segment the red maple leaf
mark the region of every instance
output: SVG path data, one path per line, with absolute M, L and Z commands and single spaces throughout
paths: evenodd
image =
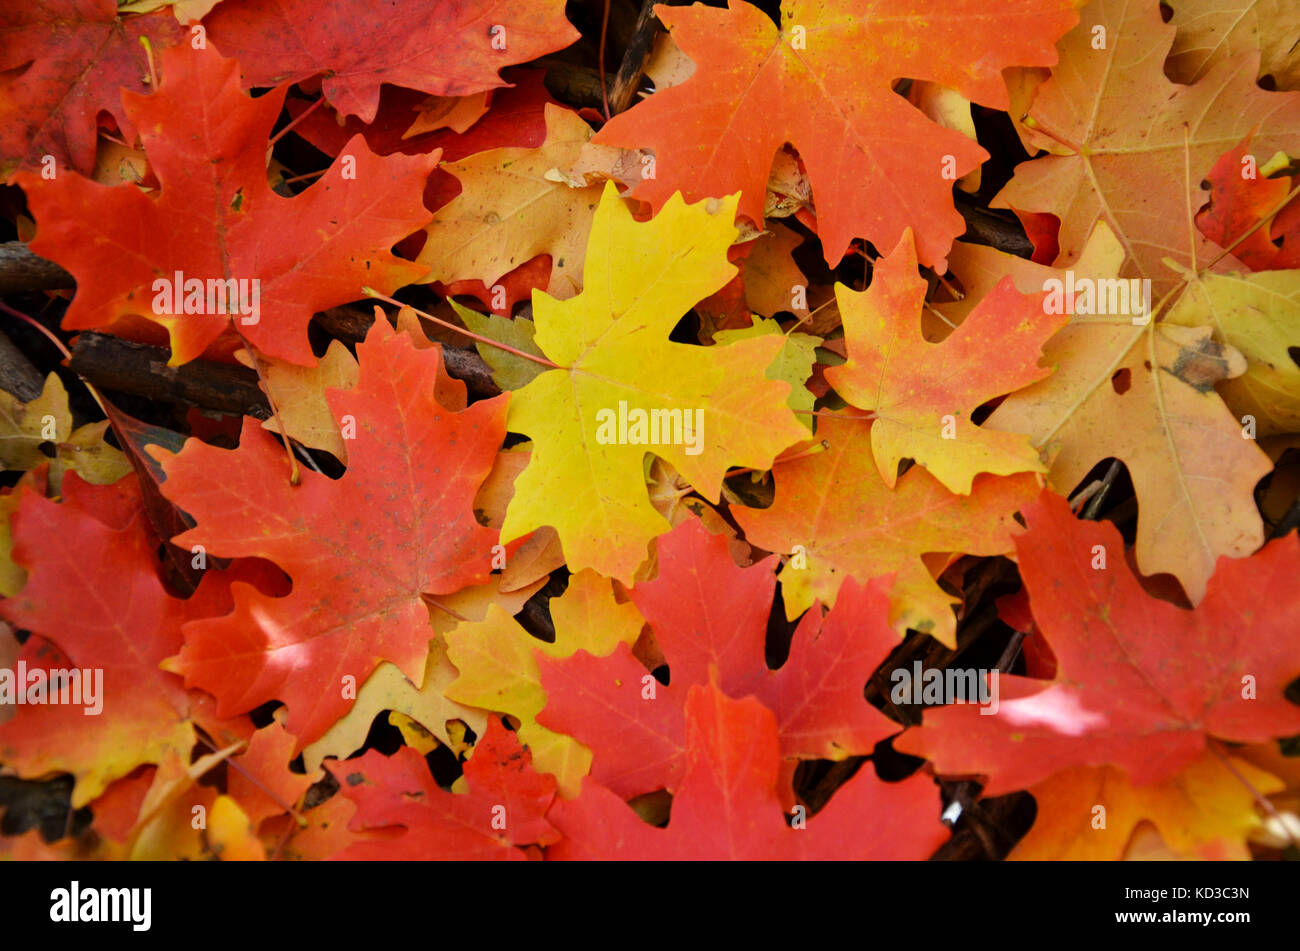
M 123 95 L 127 115 L 139 126 L 150 165 L 163 187 L 153 198 L 134 185 L 107 187 L 69 173 L 47 182 L 34 173 L 17 174 L 39 227 L 31 249 L 60 263 L 77 278 L 77 293 L 64 318 L 65 329 L 99 329 L 130 313 L 151 318 L 170 330 L 173 364 L 192 360 L 232 326 L 264 353 L 306 366 L 316 364 L 305 331 L 314 312 L 361 298 L 366 285 L 388 292 L 420 277 L 425 269 L 391 254 L 388 248 L 432 218 L 419 199 L 426 178 L 439 154 L 378 158 L 357 137 L 323 176 L 301 194 L 287 199 L 273 193 L 266 179 L 266 142 L 281 108 L 285 87 L 252 100 L 239 91 L 237 62 L 181 45 L 164 53 L 162 87 L 151 96 Z M 249 315 L 225 316 L 234 306 L 203 300 L 203 313 L 177 313 L 176 302 L 196 280 L 208 295 L 207 284 L 225 280 L 241 281 Z M 167 282 L 165 297 L 155 285 L 157 279 Z M 253 287 L 258 288 L 256 309 L 251 306 Z
M 340 792 L 358 805 L 349 827 L 354 831 L 386 829 L 386 835 L 356 841 L 332 858 L 344 860 L 481 860 L 486 859 L 523 860 L 528 857 L 518 846 L 550 844 L 559 835 L 544 815 L 555 797 L 555 778 L 534 771 L 529 753 L 520 746 L 516 737 L 494 717 L 463 769 L 469 792 L 457 795 L 438 788 L 425 761 L 413 748 L 403 746 L 392 758 L 371 750 L 355 760 L 325 764 L 340 784 Z
M 784 758 L 839 758 L 870 753 L 877 742 L 898 731 L 899 726 L 865 701 L 864 688 L 873 671 L 899 643 L 888 621 L 888 587 L 884 578 L 863 586 L 847 580 L 834 611 L 824 618 L 819 605 L 807 612 L 793 635 L 789 658 L 777 671 L 769 669 L 764 660 L 767 625 L 775 584 L 772 558 L 742 570 L 731 561 L 725 537 L 710 534 L 692 518 L 658 541 L 659 575 L 654 581 L 636 585 L 631 594 L 669 664 L 669 685 L 658 685 L 625 645 L 603 659 L 581 651 L 560 661 L 535 652 L 547 703 L 537 721 L 550 729 L 573 736 L 593 749 L 592 778 L 629 797 L 659 788 L 673 788 L 680 777 L 686 749 L 682 710 L 688 686 L 709 683 L 709 670 L 717 670 L 719 688 L 734 698 L 754 694 L 776 717 Z
M 191 704 L 180 678 L 159 668 L 162 661 L 181 648 L 183 622 L 227 612 L 232 602 L 226 573 L 211 573 L 188 600 L 169 595 L 159 577 L 158 542 L 143 511 L 134 475 L 111 486 L 89 486 L 72 472 L 63 481 L 64 500 L 58 504 L 24 488 L 13 523 L 14 559 L 28 571 L 27 583 L 18 595 L 0 603 L 0 615 L 17 627 L 33 631 L 20 653 L 15 671 L 28 670 L 28 684 L 16 683 L 18 690 L 32 686 L 31 671 L 41 670 L 52 685 L 49 672 L 78 670 L 79 703 L 20 704 L 16 717 L 0 726 L 0 760 L 31 778 L 56 770 L 72 772 L 79 782 L 72 798 L 76 807 L 97 796 L 111 780 L 124 776 L 143 763 L 157 762 L 167 749 L 187 755 L 194 741 L 188 720 Z
M 321 85 L 323 94 L 343 115 L 356 115 L 367 124 L 376 117 L 382 82 L 441 96 L 458 96 L 506 85 L 497 74 L 499 69 L 563 49 L 580 37 L 565 18 L 561 0 L 383 0 L 336 0 L 324 8 L 315 0 L 225 0 L 204 22 L 216 47 L 241 61 L 247 87 L 300 81 L 320 73 L 327 74 Z
M 446 376 L 439 347 L 421 350 L 380 320 L 357 349 L 361 377 L 354 391 L 326 391 L 334 418 L 355 427 L 346 473 L 338 480 L 304 470 L 301 486 L 290 486 L 283 444 L 246 416 L 238 450 L 226 451 L 189 439 L 181 453 L 165 460 L 164 494 L 197 520 L 196 527 L 174 539 L 182 548 L 201 543 L 216 557 L 254 555 L 277 563 L 293 580 L 288 597 L 270 598 L 246 586 L 234 585 L 235 609 L 229 616 L 189 625 L 175 669 L 218 698 L 220 716 L 243 712 L 277 697 L 289 706 L 286 727 L 304 744 L 315 740 L 352 705 L 341 688 L 348 676 L 359 686 L 382 659 L 395 663 L 416 686 L 422 682 L 430 630 L 426 598 L 488 581 L 497 532 L 477 523 L 472 505 L 504 438 L 506 396 L 479 402 L 466 409 L 464 385 Z
M 118 18 L 114 0 L 44 0 L 38 3 L 10 3 L 0 10 L 0 182 L 15 168 L 39 168 L 45 155 L 53 156 L 60 176 L 68 167 L 89 175 L 95 163 L 98 112 L 109 111 L 126 138 L 134 138 L 135 128 L 122 108 L 121 89 L 142 93 L 148 90 L 151 75 L 142 38 L 147 38 L 156 52 L 176 42 L 183 30 L 169 11 L 136 17 Z
M 1300 708 L 1283 696 L 1288 684 L 1300 674 L 1300 645 L 1295 636 L 1295 618 L 1300 616 L 1300 544 L 1294 536 L 1275 540 L 1249 559 L 1221 558 L 1204 598 L 1193 611 L 1147 596 L 1124 559 L 1122 538 L 1112 524 L 1075 519 L 1065 500 L 1049 491 L 1022 510 L 1030 529 L 1016 539 L 1018 559 L 1036 623 L 1057 657 L 1057 675 L 1051 682 L 1012 676 L 1000 676 L 999 707 L 993 715 L 973 704 L 955 704 L 926 710 L 922 727 L 907 731 L 894 745 L 901 751 L 931 759 L 940 774 L 987 774 L 987 796 L 1025 788 L 1071 766 L 1120 765 L 1137 786 L 1166 780 L 1198 758 L 1211 736 L 1235 742 L 1258 742 L 1300 732 Z
M 1249 147 L 1252 136 L 1248 136 L 1240 145 L 1226 153 L 1217 161 L 1207 177 L 1211 187 L 1211 202 L 1196 216 L 1196 224 L 1205 236 L 1223 248 L 1233 247 L 1232 255 L 1254 270 L 1291 269 L 1300 267 L 1300 200 L 1292 200 L 1279 209 L 1293 187 L 1294 180 L 1288 177 L 1268 178 L 1259 174 Z M 1261 219 L 1275 213 L 1270 223 L 1260 225 Z M 1242 164 L 1248 155 L 1251 165 Z
M 760 224 L 773 154 L 787 142 L 797 148 L 811 180 L 819 233 L 828 264 L 839 262 L 853 237 L 865 237 L 881 248 L 894 248 L 907 225 L 916 228 L 921 263 L 938 266 L 965 225 L 951 201 L 951 183 L 988 157 L 984 150 L 960 134 L 934 126 L 893 90 L 892 83 L 904 76 L 940 83 L 995 109 L 1009 105 L 1001 69 L 1015 65 L 1051 65 L 1058 59 L 1053 43 L 1078 20 L 1071 0 L 1029 0 L 1009 6 L 982 0 L 951 0 L 938 9 L 928 0 L 878 0 L 874 2 L 785 0 L 779 28 L 764 11 L 741 0 L 730 0 L 728 9 L 656 6 L 656 12 L 697 68 L 689 80 L 656 93 L 610 121 L 592 142 L 655 151 L 655 175 L 639 183 L 631 194 L 659 208 L 678 189 L 689 201 L 741 191 L 740 214 Z
M 608 860 L 761 859 L 925 859 L 941 844 L 947 834 L 938 819 L 938 798 L 932 784 L 921 774 L 892 785 L 880 782 L 866 763 L 817 815 L 790 826 L 785 822 L 777 790 L 780 756 L 776 717 L 756 699 L 732 700 L 712 684 L 692 686 L 686 695 L 686 760 L 683 778 L 673 797 L 669 825 L 662 830 L 646 823 L 617 795 L 588 777 L 578 799 L 557 801 L 547 816 L 564 837 L 547 850 L 547 858 Z

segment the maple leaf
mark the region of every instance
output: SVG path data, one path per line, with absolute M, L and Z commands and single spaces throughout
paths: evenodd
M 1008 554 L 1013 548 L 1011 533 L 1014 512 L 1038 494 L 1038 479 L 1028 473 L 1006 478 L 977 476 L 968 496 L 952 494 L 922 468 L 911 468 L 900 477 L 892 490 L 883 482 L 872 459 L 871 431 L 881 423 L 823 412 L 815 435 L 828 447 L 822 452 L 774 465 L 775 493 L 773 504 L 764 510 L 734 507 L 731 512 L 751 543 L 769 550 L 795 554 L 779 573 L 787 618 L 794 619 L 816 601 L 834 606 L 842 581 L 849 576 L 863 583 L 876 576 L 891 575 L 889 619 L 900 636 L 909 628 L 930 634 L 955 649 L 954 599 L 939 587 L 921 556 L 931 552 L 959 552 L 981 555 Z
M 708 683 L 710 670 L 716 671 L 719 688 L 732 697 L 754 694 L 776 716 L 782 757 L 839 759 L 870 753 L 877 742 L 898 731 L 898 726 L 866 702 L 863 690 L 873 671 L 898 643 L 887 622 L 886 584 L 847 585 L 837 609 L 824 619 L 818 607 L 808 613 L 794 633 L 787 661 L 774 672 L 764 663 L 767 623 L 775 586 L 770 559 L 743 569 L 731 562 L 726 537 L 710 534 L 697 519 L 688 519 L 659 541 L 659 577 L 632 588 L 632 599 L 652 630 L 669 668 L 669 684 L 658 684 L 624 644 L 602 659 L 585 650 L 564 659 L 534 650 L 546 705 L 536 719 L 545 727 L 574 737 L 593 749 L 592 778 L 627 797 L 677 784 L 686 750 L 682 710 L 687 687 Z
M 1035 620 L 1059 662 L 1053 682 L 1002 675 L 998 711 L 990 716 L 973 705 L 956 704 L 925 710 L 923 726 L 908 731 L 894 743 L 897 750 L 930 758 L 940 774 L 987 774 L 986 796 L 1031 786 L 1069 767 L 1114 765 L 1124 769 L 1135 786 L 1165 781 L 1199 758 L 1212 736 L 1235 742 L 1255 742 L 1300 731 L 1300 707 L 1285 700 L 1286 686 L 1300 674 L 1300 648 L 1292 635 L 1293 620 L 1300 611 L 1300 591 L 1292 582 L 1300 568 L 1300 544 L 1294 536 L 1276 540 L 1249 559 L 1221 559 L 1202 603 L 1192 612 L 1148 596 L 1123 560 L 1123 542 L 1113 525 L 1075 519 L 1064 499 L 1048 492 L 1022 511 L 1030 529 L 1016 538 L 1017 556 Z
M 63 320 L 67 330 L 105 327 L 127 314 L 142 315 L 169 329 L 174 365 L 192 360 L 231 327 L 265 353 L 303 366 L 315 365 L 305 330 L 314 312 L 359 298 L 365 285 L 391 290 L 417 279 L 425 269 L 391 255 L 389 247 L 430 219 L 419 198 L 424 178 L 437 162 L 437 154 L 378 158 L 355 139 L 346 150 L 353 162 L 338 160 L 309 188 L 289 200 L 276 195 L 267 183 L 265 142 L 281 109 L 285 86 L 252 100 L 238 90 L 239 63 L 181 45 L 162 54 L 163 83 L 152 96 L 123 95 L 126 113 L 139 126 L 150 164 L 163 188 L 155 198 L 130 185 L 106 187 L 69 173 L 47 182 L 31 172 L 17 174 L 39 226 L 31 249 L 63 264 L 77 279 L 78 291 Z M 188 312 L 190 287 L 176 287 L 178 273 L 182 282 L 244 281 L 240 317 L 223 315 L 225 301 L 204 299 L 200 313 L 176 313 L 176 302 L 184 295 Z M 194 96 L 207 104 L 193 109 Z
M 49 484 L 57 494 L 65 471 L 74 470 L 88 481 L 98 484 L 112 484 L 133 470 L 122 452 L 103 441 L 109 421 L 88 424 L 75 428 L 66 390 L 57 374 L 49 373 L 40 396 L 25 404 L 7 391 L 0 390 L 0 464 L 4 469 L 25 471 L 49 461 Z M 53 444 L 54 456 L 51 461 L 40 449 L 45 442 Z
M 1222 156 L 1206 176 L 1211 188 L 1211 204 L 1197 214 L 1196 225 L 1208 239 L 1225 248 L 1231 248 L 1232 255 L 1253 270 L 1283 269 L 1300 267 L 1300 201 L 1289 201 L 1294 180 L 1286 177 L 1265 177 L 1269 166 L 1259 167 L 1257 158 L 1249 150 L 1249 138 Z M 1273 220 L 1261 226 L 1261 221 L 1273 215 Z
M 333 858 L 344 860 L 439 859 L 462 860 L 524 860 L 527 856 L 518 846 L 553 843 L 559 836 L 545 816 L 555 794 L 555 779 L 533 771 L 529 754 L 514 736 L 494 718 L 463 769 L 468 792 L 461 794 L 448 793 L 437 787 L 422 756 L 405 746 L 390 758 L 371 750 L 358 759 L 327 765 L 340 784 L 340 792 L 358 805 L 349 827 L 354 831 L 400 826 L 400 833 L 383 839 L 355 841 Z
M 1234 415 L 1243 421 L 1254 420 L 1254 432 L 1261 436 L 1300 431 L 1300 368 L 1291 355 L 1300 344 L 1300 269 L 1242 274 L 1186 273 L 1186 287 L 1164 319 L 1164 324 L 1213 328 L 1217 340 L 1237 350 L 1247 359 L 1245 373 L 1220 382 L 1217 388 Z
M 1064 314 L 1045 314 L 1041 297 L 1019 293 L 1010 277 L 1000 282 L 941 344 L 931 344 L 922 339 L 918 317 L 928 286 L 919 274 L 910 231 L 906 230 L 897 248 L 874 265 L 871 285 L 862 293 L 837 284 L 836 295 L 844 326 L 848 361 L 825 371 L 826 380 L 851 405 L 875 414 L 870 443 L 881 477 L 893 488 L 900 460 L 911 457 L 951 490 L 969 495 L 974 477 L 981 472 L 1005 474 L 1046 469 L 1027 437 L 976 427 L 969 415 L 983 403 L 1045 378 L 1051 371 L 1037 364 L 1043 343 L 1069 320 Z
M 555 629 L 555 641 L 548 644 L 530 635 L 500 608 L 492 606 L 483 622 L 461 623 L 447 635 L 449 658 L 460 674 L 444 691 L 449 700 L 506 713 L 519 721 L 518 737 L 528 747 L 538 770 L 555 775 L 560 794 L 570 797 L 577 794 L 581 778 L 590 770 L 591 752 L 571 738 L 549 730 L 536 722 L 536 715 L 546 703 L 534 655 L 537 651 L 550 658 L 566 658 L 581 650 L 599 656 L 610 654 L 618 644 L 632 645 L 640 634 L 642 621 L 633 605 L 616 603 L 610 583 L 589 570 L 572 576 L 564 595 L 549 602 Z
M 88 175 L 95 164 L 98 112 L 108 111 L 128 140 L 134 138 L 136 128 L 122 107 L 121 88 L 139 93 L 148 90 L 150 72 L 143 40 L 148 40 L 156 50 L 166 48 L 182 37 L 182 30 L 169 14 L 119 18 L 114 0 L 45 0 L 39 3 L 9 4 L 0 13 L 0 182 L 17 168 L 41 168 L 46 155 L 53 159 L 55 175 L 71 168 Z
M 439 96 L 460 96 L 505 85 L 497 70 L 565 48 L 580 36 L 564 17 L 563 3 L 553 0 L 532 0 L 526 3 L 497 0 L 400 0 L 388 0 L 379 11 L 371 0 L 335 0 L 324 10 L 313 0 L 277 0 L 272 5 L 255 0 L 226 0 L 204 21 L 212 41 L 223 53 L 240 60 L 246 87 L 298 82 L 323 72 L 322 93 L 343 115 L 356 115 L 367 124 L 375 118 L 383 82 Z
M 1038 808 L 1034 826 L 1009 854 L 1008 860 L 1121 860 L 1139 822 L 1151 822 L 1164 840 L 1179 855 L 1210 860 L 1242 860 L 1251 857 L 1243 839 L 1262 824 L 1255 810 L 1255 791 L 1267 795 L 1285 788 L 1280 779 L 1237 758 L 1219 759 L 1208 751 L 1171 779 L 1152 785 L 1136 788 L 1121 769 L 1110 766 L 1068 768 L 1030 789 Z
M 549 104 L 546 108 L 547 136 L 545 143 L 536 149 L 506 148 L 485 151 L 440 167 L 460 180 L 462 193 L 434 213 L 433 221 L 426 229 L 429 236 L 416 261 L 431 268 L 422 281 L 447 283 L 471 278 L 492 287 L 508 272 L 541 254 L 548 254 L 552 261 L 548 293 L 561 300 L 577 294 L 588 233 L 601 190 L 596 186 L 574 188 L 547 175 L 572 163 L 592 132 L 577 114 Z
M 733 238 L 736 197 L 690 205 L 675 197 L 650 222 L 636 223 L 608 182 L 593 222 L 581 294 L 564 303 L 540 292 L 534 294 L 535 343 L 546 356 L 558 364 L 512 395 L 507 428 L 533 438 L 531 462 L 518 479 L 501 534 L 506 542 L 546 524 L 555 527 L 572 571 L 590 567 L 628 583 L 645 558 L 648 542 L 670 526 L 651 504 L 645 490 L 644 457 L 650 451 L 670 462 L 701 494 L 717 502 L 728 464 L 765 469 L 780 451 L 806 436 L 806 431 L 785 405 L 790 386 L 765 378 L 765 371 L 783 345 L 778 337 L 764 336 L 723 346 L 697 347 L 667 340 L 685 309 L 720 287 L 737 271 L 725 258 Z M 684 425 L 655 445 L 643 430 L 641 443 L 629 444 L 633 431 L 612 433 L 614 416 L 635 411 L 657 420 L 678 412 Z
M 261 370 L 259 384 L 278 412 L 262 422 L 262 428 L 278 434 L 282 422 L 291 439 L 306 446 L 327 451 L 345 465 L 347 461 L 346 442 L 336 420 L 331 416 L 325 393 L 327 389 L 350 389 L 355 387 L 358 374 L 356 361 L 341 342 L 333 340 L 315 367 L 306 367 L 264 356 L 255 363 L 248 351 L 236 351 L 235 356 L 243 364 Z
M 428 731 L 431 737 L 449 746 L 453 745 L 448 721 L 459 720 L 480 735 L 486 727 L 487 719 L 484 712 L 457 703 L 444 693 L 458 675 L 447 659 L 445 646 L 439 638 L 431 639 L 420 688 L 415 687 L 393 663 L 382 663 L 357 691 L 356 703 L 317 740 L 304 748 L 302 752 L 305 767 L 316 768 L 326 756 L 345 757 L 363 748 L 376 716 L 383 711 L 392 711 L 409 717 Z
M 1254 129 L 1256 147 L 1266 156 L 1279 149 L 1300 155 L 1300 93 L 1270 92 L 1256 86 L 1259 59 L 1257 50 L 1223 60 L 1189 87 L 1170 82 L 1162 71 L 1164 55 L 1174 40 L 1175 26 L 1162 22 L 1158 0 L 1096 0 L 1087 7 L 1078 26 L 1059 42 L 1062 61 L 1050 80 L 1039 86 L 1029 113 L 1032 143 L 1058 153 L 1022 163 L 992 204 L 1021 211 L 1053 213 L 1060 218 L 1058 267 L 1076 262 L 1097 222 L 1104 220 L 1118 238 L 1127 256 L 1125 275 L 1150 279 L 1157 298 L 1177 286 L 1178 279 L 1161 264 L 1167 256 L 1185 268 L 1214 258 L 1219 249 L 1196 230 L 1171 225 L 1187 221 L 1203 201 L 1198 183 L 1219 157 Z M 1094 48 L 1097 27 L 1104 29 L 1105 49 Z
M 143 763 L 158 763 L 169 751 L 187 757 L 194 741 L 186 692 L 179 678 L 160 669 L 160 662 L 180 648 L 182 623 L 230 609 L 229 592 L 217 575 L 206 580 L 188 601 L 168 594 L 157 574 L 157 543 L 140 508 L 139 495 L 132 477 L 98 491 L 71 474 L 64 481 L 64 501 L 55 504 L 24 488 L 13 524 L 14 558 L 28 573 L 27 583 L 17 595 L 0 603 L 0 614 L 13 625 L 33 631 L 17 658 L 30 671 L 42 669 L 51 690 L 53 671 L 78 669 L 80 703 L 21 705 L 15 718 L 0 726 L 0 759 L 26 777 L 57 771 L 72 773 L 76 780 L 71 803 L 76 809 L 98 796 L 112 780 L 124 776 Z M 94 597 L 69 597 L 69 591 L 94 592 Z M 29 684 L 10 684 L 26 692 Z
M 891 88 L 900 76 L 930 80 L 955 89 L 970 99 L 998 109 L 1009 105 L 1000 70 L 1014 65 L 1045 66 L 1057 62 L 1053 43 L 1078 20 L 1071 0 L 1028 0 L 1013 7 L 992 8 L 981 0 L 953 0 L 939 13 L 923 0 L 876 0 L 872 2 L 785 0 L 779 28 L 761 9 L 739 0 L 730 0 L 728 9 L 655 7 L 677 44 L 696 65 L 693 76 L 616 116 L 593 138 L 593 143 L 653 150 L 656 174 L 638 184 L 632 194 L 658 208 L 678 189 L 690 200 L 741 192 L 740 213 L 757 224 L 763 220 L 763 203 L 772 156 L 786 141 L 798 149 L 812 181 L 819 233 L 827 263 L 837 263 L 854 237 L 864 237 L 878 246 L 895 246 L 906 227 L 917 228 L 920 259 L 939 270 L 953 238 L 965 229 L 951 199 L 951 181 L 940 174 L 946 160 L 960 177 L 988 156 L 964 135 L 934 126 Z
M 341 685 L 363 683 L 382 659 L 394 663 L 417 688 L 422 682 L 431 630 L 425 596 L 444 594 L 487 581 L 496 533 L 475 521 L 472 504 L 504 437 L 505 397 L 479 402 L 464 410 L 464 385 L 445 376 L 440 349 L 416 350 L 408 336 L 377 320 L 357 350 L 360 375 L 356 390 L 327 392 L 334 416 L 355 423 L 348 470 L 338 481 L 306 470 L 298 487 L 289 484 L 283 445 L 246 416 L 238 450 L 222 450 L 190 439 L 180 454 L 165 459 L 164 495 L 195 518 L 197 526 L 173 540 L 182 547 L 200 544 L 215 556 L 257 555 L 278 564 L 293 580 L 293 591 L 285 598 L 269 598 L 243 586 L 235 586 L 235 611 L 228 616 L 188 627 L 175 670 L 219 699 L 219 715 L 245 711 L 274 698 L 289 706 L 287 728 L 304 744 L 314 741 L 352 705 Z
M 1277 89 L 1293 89 L 1300 85 L 1300 61 L 1293 56 L 1300 40 L 1300 19 L 1287 14 L 1287 0 L 1178 0 L 1173 6 L 1170 22 L 1178 31 L 1164 68 L 1175 82 L 1191 84 L 1220 63 L 1242 53 L 1258 52 L 1261 56 L 1259 76 L 1272 76 Z
M 1155 321 L 1137 327 L 1123 323 L 1079 320 L 1062 329 L 1045 345 L 1046 360 L 1057 367 L 1051 377 L 1008 396 L 983 425 L 987 428 L 1029 434 L 1052 461 L 1048 480 L 1060 491 L 1071 492 L 1102 459 L 1120 458 L 1128 468 L 1139 503 L 1135 552 L 1139 568 L 1146 575 L 1168 572 L 1176 576 L 1193 602 L 1199 601 L 1218 556 L 1246 556 L 1263 542 L 1263 528 L 1253 495 L 1255 486 L 1271 469 L 1270 461 L 1253 440 L 1243 438 L 1243 430 L 1214 389 L 1215 384 L 1243 373 L 1245 362 L 1237 351 L 1209 340 L 1209 331 L 1163 326 Z M 1062 279 L 1062 272 L 984 247 L 957 244 L 952 264 L 972 297 L 1009 274 L 1022 290 L 1041 289 L 1047 279 Z M 1102 222 L 1083 257 L 1072 267 L 1077 277 L 1097 281 L 1114 278 L 1124 258 L 1120 243 Z M 965 303 L 938 306 L 944 314 L 960 319 Z
M 557 800 L 547 816 L 564 837 L 548 849 L 547 858 L 611 860 L 754 859 L 924 859 L 942 843 L 946 833 L 937 819 L 932 786 L 922 774 L 894 784 L 881 783 L 868 765 L 835 793 L 830 803 L 798 829 L 785 823 L 776 789 L 780 754 L 775 716 L 756 699 L 732 700 L 715 687 L 695 684 L 685 696 L 687 758 L 683 778 L 674 795 L 668 828 L 658 829 L 641 820 L 621 798 L 590 779 L 584 781 L 582 795 L 575 800 Z

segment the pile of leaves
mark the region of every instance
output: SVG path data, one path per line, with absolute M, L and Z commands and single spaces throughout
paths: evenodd
M 175 0 L 47 0 L 0 11 L 1 342 L 0 854 L 16 858 L 1300 858 L 1300 9 L 1286 0 L 834 0 L 652 6 L 627 0 Z

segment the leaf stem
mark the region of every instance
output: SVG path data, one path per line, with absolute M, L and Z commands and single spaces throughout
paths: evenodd
M 286 427 L 283 422 L 270 384 L 263 371 L 261 362 L 258 358 L 254 349 L 232 321 L 231 326 L 239 337 L 257 375 L 262 388 L 266 394 L 268 402 L 275 420 L 290 463 L 290 485 L 296 487 L 301 484 L 301 471 Z
M 436 316 L 382 294 L 369 287 L 362 287 L 365 295 L 399 307 L 409 309 L 417 315 L 443 327 L 482 343 L 551 369 L 565 369 L 546 358 L 531 354 L 475 333 Z

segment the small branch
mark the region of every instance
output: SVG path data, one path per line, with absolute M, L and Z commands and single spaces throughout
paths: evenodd
M 643 74 L 645 66 L 652 53 L 655 40 L 662 29 L 654 12 L 655 0 L 642 0 L 636 24 L 619 69 L 615 75 L 608 96 L 608 115 L 612 116 L 626 110 L 631 104 Z
M 258 387 L 256 373 L 248 368 L 196 360 L 179 367 L 168 366 L 170 354 L 167 349 L 144 345 L 107 335 L 86 332 L 78 335 L 69 365 L 72 370 L 97 387 L 136 395 L 166 403 L 179 403 L 237 415 L 250 415 L 263 420 L 269 416 L 269 405 Z
M 488 398 L 499 395 L 501 391 L 494 379 L 490 368 L 474 349 L 464 349 L 443 345 L 443 358 L 449 375 L 464 382 L 470 395 L 475 398 Z M 330 336 L 348 343 L 356 343 L 364 340 L 374 320 L 373 314 L 356 308 L 343 306 L 316 313 L 313 323 Z
M 0 387 L 24 402 L 28 402 L 39 397 L 43 389 L 43 377 L 30 361 L 13 343 L 7 335 L 0 333 Z
M 75 287 L 75 281 L 71 274 L 54 262 L 34 254 L 24 242 L 0 242 L 0 295 L 33 291 L 70 289 Z

